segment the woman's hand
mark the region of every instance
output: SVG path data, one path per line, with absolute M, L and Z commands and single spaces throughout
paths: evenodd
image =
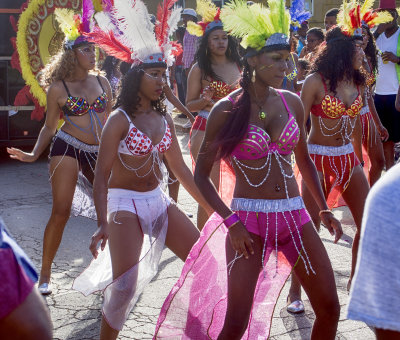
M 94 258 L 97 258 L 98 254 L 97 244 L 101 239 L 101 250 L 103 251 L 106 245 L 108 238 L 109 234 L 108 233 L 108 224 L 106 223 L 99 227 L 93 235 L 91 239 L 91 242 L 89 248 Z
M 323 224 L 328 230 L 332 236 L 335 235 L 335 239 L 334 243 L 337 243 L 342 236 L 343 235 L 343 231 L 341 225 L 341 224 L 334 216 L 332 212 L 328 211 L 321 211 L 320 213 L 320 217 Z
M 388 140 L 389 136 L 389 134 L 386 128 L 381 124 L 377 127 L 378 131 L 378 134 L 379 132 L 382 141 L 385 142 Z
M 254 250 L 252 245 L 253 241 L 249 233 L 242 223 L 240 221 L 230 227 L 228 231 L 232 248 L 240 255 L 243 255 L 247 260 L 249 257 L 249 252 L 252 256 L 254 254 Z
M 18 160 L 24 162 L 32 162 L 36 161 L 38 157 L 37 157 L 32 153 L 28 153 L 16 148 L 12 148 L 7 148 L 7 149 L 8 154 L 9 152 L 10 158 Z
M 211 87 L 207 86 L 208 87 L 205 87 L 201 96 L 204 99 L 212 104 L 214 104 L 213 99 L 212 101 L 213 94 L 214 96 L 214 91 Z

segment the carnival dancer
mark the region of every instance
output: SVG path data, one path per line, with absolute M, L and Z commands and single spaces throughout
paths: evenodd
M 161 187 L 165 173 L 163 162 L 164 157 L 179 180 L 194 198 L 210 213 L 211 209 L 196 187 L 190 170 L 185 164 L 180 150 L 171 116 L 166 111 L 162 101 L 167 67 L 173 59 L 172 52 L 173 46 L 168 38 L 176 28 L 180 17 L 180 8 L 169 10 L 176 1 L 169 1 L 162 18 L 156 23 L 155 32 L 144 3 L 138 0 L 114 0 L 113 11 L 105 16 L 112 20 L 103 25 L 97 17 L 99 25 L 106 29 L 95 28 L 89 37 L 108 53 L 133 65 L 122 80 L 122 85 L 116 101 L 115 110 L 106 123 L 101 141 L 94 186 L 94 194 L 99 228 L 93 236 L 90 249 L 95 258 L 90 265 L 75 281 L 73 287 L 86 295 L 99 290 L 105 290 L 100 339 L 116 339 L 126 320 L 141 293 L 157 272 L 158 265 L 165 243 L 180 259 L 185 260 L 191 248 L 199 236 L 199 232 L 186 215 L 170 200 Z M 102 251 L 98 252 L 97 245 L 100 241 Z
M 308 20 L 311 16 L 310 12 L 304 10 L 304 0 L 294 0 L 289 10 L 291 20 L 290 27 L 291 51 L 288 63 L 288 72 L 284 78 L 282 88 L 296 93 L 300 92 L 301 86 L 297 84 L 298 70 L 298 56 L 295 52 L 296 46 L 291 45 L 296 39 L 295 34 L 304 22 Z
M 361 7 L 358 3 L 345 1 L 338 16 L 339 26 L 328 30 L 326 38 L 326 44 L 321 50 L 316 59 L 311 71 L 304 84 L 301 95 L 307 119 L 311 111 L 311 129 L 308 141 L 308 149 L 319 173 L 325 196 L 329 203 L 328 196 L 334 189 L 339 192 L 350 209 L 356 225 L 356 231 L 353 242 L 351 271 L 348 283 L 349 289 L 355 269 L 362 217 L 365 200 L 369 190 L 368 182 L 363 172 L 351 142 L 355 126 L 359 123 L 359 116 L 363 104 L 362 97 L 365 90 L 365 78 L 360 70 L 364 56 L 362 48 Z M 303 185 L 302 195 L 315 225 L 319 228 L 320 218 L 310 191 L 307 186 Z M 386 21 L 386 15 L 382 13 L 373 18 L 373 22 L 377 23 L 381 20 Z M 333 63 L 336 67 L 332 68 Z
M 47 111 L 45 123 L 41 130 L 33 151 L 29 153 L 13 148 L 6 149 L 12 158 L 27 162 L 35 162 L 50 143 L 49 167 L 53 201 L 52 212 L 44 233 L 42 263 L 39 281 L 39 289 L 42 294 L 49 294 L 53 291 L 50 284 L 51 276 L 51 266 L 61 241 L 64 229 L 71 213 L 96 219 L 96 213 L 93 202 L 92 193 L 92 185 L 101 131 L 111 109 L 112 92 L 109 83 L 106 78 L 100 75 L 96 68 L 96 56 L 94 44 L 87 41 L 83 34 L 90 31 L 90 22 L 93 11 L 91 0 L 84 0 L 82 16 L 75 15 L 72 10 L 64 9 L 56 9 L 55 15 L 65 36 L 62 48 L 53 58 L 43 71 L 41 82 L 43 87 L 47 89 Z M 64 123 L 56 133 L 58 123 L 60 116 L 60 110 L 63 114 Z
M 199 112 L 190 132 L 190 150 L 194 165 L 197 159 L 200 147 L 204 137 L 207 120 L 210 110 L 216 102 L 227 95 L 238 87 L 241 71 L 240 59 L 236 41 L 223 30 L 223 24 L 220 18 L 220 10 L 209 0 L 197 0 L 197 13 L 202 17 L 202 21 L 197 24 L 193 22 L 189 22 L 187 26 L 188 32 L 201 37 L 195 58 L 196 62 L 189 73 L 188 80 L 186 100 L 186 105 L 191 112 Z M 214 166 L 211 177 L 216 188 L 219 189 L 220 173 L 220 165 L 218 161 Z M 197 217 L 197 225 L 200 230 L 208 218 L 203 209 L 199 206 Z
M 385 164 L 382 141 L 386 141 L 389 135 L 387 130 L 382 124 L 376 110 L 372 94 L 373 88 L 376 82 L 377 66 L 377 52 L 373 36 L 370 30 L 374 25 L 369 11 L 373 8 L 365 8 L 365 11 L 360 13 L 366 18 L 362 20 L 362 26 L 363 42 L 362 47 L 365 53 L 365 57 L 363 61 L 363 69 L 366 74 L 366 88 L 363 100 L 364 105 L 360 113 L 361 129 L 356 130 L 360 136 L 355 136 L 357 145 L 361 144 L 367 153 L 370 166 L 368 170 L 368 179 L 371 187 L 380 177 Z M 364 163 L 361 151 L 356 147 L 354 151 L 358 150 L 357 157 Z M 358 142 L 361 138 L 361 143 Z
M 286 62 L 289 56 L 289 15 L 283 0 L 269 0 L 269 9 L 258 3 L 248 7 L 245 1 L 234 0 L 223 8 L 222 15 L 225 29 L 235 36 L 242 38 L 242 44 L 247 50 L 240 90 L 234 92 L 214 106 L 210 115 L 205 137 L 198 158 L 195 174 L 195 181 L 216 212 L 206 223 L 199 240 L 193 248 L 186 262 L 179 280 L 170 293 L 162 308 L 156 328 L 155 339 L 171 338 L 178 339 L 267 339 L 275 303 L 288 276 L 293 268 L 299 277 L 309 296 L 316 315 L 312 335 L 313 339 L 334 339 L 339 315 L 339 305 L 333 273 L 328 256 L 313 226 L 300 195 L 292 169 L 291 157 L 294 151 L 299 167 L 321 210 L 319 214 L 337 242 L 342 234 L 341 226 L 327 207 L 314 165 L 308 155 L 303 124 L 304 113 L 299 97 L 287 91 L 279 91 L 275 89 L 281 85 L 287 69 Z M 232 163 L 236 176 L 234 196 L 230 208 L 221 200 L 210 178 L 212 166 L 218 157 L 229 159 Z

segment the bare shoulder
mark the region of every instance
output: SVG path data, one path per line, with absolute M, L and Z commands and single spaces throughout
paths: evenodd
M 303 87 L 308 86 L 322 86 L 323 84 L 322 79 L 320 74 L 315 72 L 307 76 L 304 83 Z
M 51 97 L 57 96 L 57 97 L 65 93 L 66 93 L 65 87 L 64 86 L 61 80 L 56 80 L 58 81 L 55 81 L 48 87 L 47 92 L 48 96 Z
M 289 106 L 303 105 L 302 104 L 300 97 L 296 94 L 290 91 L 284 90 L 279 90 L 279 91 L 283 96 Z
M 219 127 L 219 125 L 224 123 L 232 113 L 233 103 L 236 102 L 243 90 L 242 89 L 238 89 L 238 90 L 233 91 L 230 95 L 218 101 L 213 107 L 208 118 L 213 124 L 217 124 Z
M 171 114 L 167 112 L 165 116 L 165 119 L 170 127 L 173 126 L 174 126 L 173 118 L 172 118 Z

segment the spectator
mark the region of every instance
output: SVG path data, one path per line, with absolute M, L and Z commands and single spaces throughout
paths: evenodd
M 298 44 L 296 53 L 298 54 L 296 55 L 300 55 L 303 48 L 306 44 L 306 38 L 307 32 L 309 28 L 309 24 L 308 21 L 304 21 L 301 25 L 302 26 L 298 29 L 296 38 L 298 39 Z
M 327 31 L 334 26 L 337 25 L 337 16 L 339 12 L 339 9 L 337 8 L 332 8 L 326 12 L 324 21 L 325 25 L 325 30 Z
M 380 0 L 379 10 L 384 10 L 389 12 L 393 17 L 393 21 L 385 24 L 379 25 L 378 29 L 382 32 L 376 40 L 376 45 L 379 52 L 378 57 L 378 75 L 376 80 L 375 95 L 375 106 L 380 119 L 383 125 L 389 131 L 389 136 L 388 140 L 383 142 L 386 171 L 394 165 L 394 144 L 400 141 L 400 114 L 395 107 L 396 95 L 398 91 L 400 71 L 400 58 L 397 54 L 400 45 L 399 40 L 400 30 L 397 23 L 398 14 L 396 10 L 396 4 L 395 0 Z
M 363 219 L 361 240 L 355 276 L 350 295 L 350 300 L 348 308 L 348 319 L 364 321 L 371 327 L 376 327 L 376 336 L 377 340 L 400 339 L 400 320 L 398 312 L 398 306 L 400 302 L 400 272 L 398 264 L 400 260 L 400 254 L 398 247 L 400 240 L 400 221 L 398 217 L 400 213 L 400 164 L 397 164 L 372 187 L 366 201 Z
M 37 289 L 34 285 L 38 278 L 36 271 L 27 255 L 10 236 L 0 217 L 0 275 L 1 279 L 0 284 L 0 329 L 1 339 L 47 340 L 52 338 L 52 326 L 50 316 L 46 306 Z
M 192 66 L 194 62 L 194 59 L 197 48 L 197 44 L 199 37 L 192 35 L 186 30 L 185 31 L 183 41 L 183 62 L 185 71 L 186 79 Z M 194 9 L 187 8 L 182 11 L 182 18 L 185 29 L 189 21 L 197 22 L 197 14 Z

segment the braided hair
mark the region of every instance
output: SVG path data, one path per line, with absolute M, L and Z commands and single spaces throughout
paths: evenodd
M 243 91 L 242 92 L 235 103 L 227 120 L 217 136 L 213 144 L 214 148 L 219 149 L 218 159 L 223 159 L 228 158 L 235 148 L 246 134 L 247 128 L 250 121 L 251 108 L 251 100 L 249 90 L 251 82 L 251 69 L 245 58 L 243 64 L 244 66 L 242 76 L 240 80 L 240 85 Z

